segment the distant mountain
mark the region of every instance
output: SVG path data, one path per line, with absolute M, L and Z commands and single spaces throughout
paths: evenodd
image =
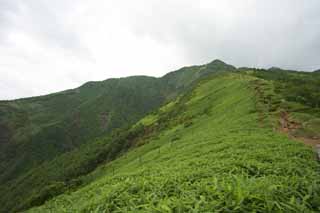
M 271 67 L 267 70 L 272 71 L 278 71 L 283 70 L 281 68 L 277 67 Z

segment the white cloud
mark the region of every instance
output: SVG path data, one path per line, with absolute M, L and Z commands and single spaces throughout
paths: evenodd
M 317 57 L 320 50 L 320 14 L 320 2 L 316 0 L 273 0 L 269 1 L 249 0 L 203 0 L 199 1 L 177 0 L 96 0 L 92 1 L 82 0 L 0 0 L 0 99 L 7 99 L 44 94 L 78 86 L 87 81 L 140 74 L 158 76 L 183 66 L 208 62 L 216 57 L 238 66 L 278 66 L 286 68 L 312 70 L 320 67 L 320 62 Z

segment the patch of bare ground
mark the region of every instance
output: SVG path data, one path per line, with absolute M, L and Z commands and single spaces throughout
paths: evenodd
M 301 128 L 302 125 L 297 122 L 293 121 L 290 121 L 289 116 L 290 115 L 286 112 L 284 111 L 282 112 L 281 112 L 279 121 L 280 125 L 280 132 L 282 132 L 288 135 L 290 138 L 295 139 L 304 143 L 305 145 L 313 147 L 316 150 L 317 154 L 318 160 L 320 160 L 320 138 L 314 137 L 313 138 L 309 137 L 298 137 L 293 135 L 292 132 L 293 132 L 298 129 Z

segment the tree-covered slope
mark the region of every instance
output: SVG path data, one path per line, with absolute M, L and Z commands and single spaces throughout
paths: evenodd
M 120 140 L 113 144 L 121 147 L 125 151 L 114 160 L 102 165 L 93 172 L 80 178 L 84 184 L 75 191 L 71 190 L 46 202 L 43 206 L 30 209 L 29 212 L 216 212 L 315 212 L 320 211 L 320 167 L 312 150 L 301 143 L 275 131 L 278 127 L 277 116 L 281 112 L 282 95 L 275 93 L 274 81 L 258 79 L 247 73 L 222 73 L 217 76 L 209 77 L 197 84 L 195 88 L 184 95 L 179 97 L 141 120 L 130 128 L 129 132 L 137 132 L 128 140 Z M 124 147 L 129 143 L 129 148 Z
M 12 178 L 46 160 L 50 160 L 58 154 L 71 150 L 83 143 L 109 132 L 113 129 L 128 125 L 140 118 L 148 112 L 157 108 L 166 99 L 166 94 L 162 94 L 157 85 L 156 79 L 149 77 L 133 77 L 124 79 L 112 79 L 104 82 L 88 83 L 77 89 L 42 97 L 5 102 L 1 102 L 1 125 L 9 130 L 4 132 L 5 134 L 10 133 L 7 141 L 2 141 L 1 154 L 1 181 L 5 181 Z
M 224 70 L 234 70 L 235 68 L 220 61 L 216 60 L 208 64 L 200 66 L 186 67 L 160 78 L 139 76 L 117 79 L 111 79 L 100 82 L 89 82 L 78 88 L 45 96 L 9 101 L 0 101 L 0 208 L 4 213 L 14 209 L 17 210 L 40 204 L 45 200 L 64 191 L 75 184 L 70 181 L 91 171 L 102 162 L 109 161 L 116 157 L 120 149 L 115 148 L 108 144 L 117 141 L 119 129 L 124 130 L 150 112 L 191 88 L 196 81 L 212 73 Z M 44 186 L 56 187 L 57 184 L 60 188 L 57 192 L 52 194 L 52 189 Z M 123 133 L 121 137 L 131 137 Z M 98 141 L 97 138 L 105 138 Z

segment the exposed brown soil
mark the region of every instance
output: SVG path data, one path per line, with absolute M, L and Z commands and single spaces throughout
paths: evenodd
M 294 121 L 290 121 L 289 118 L 289 116 L 287 112 L 281 112 L 279 121 L 280 123 L 280 131 L 287 134 L 291 138 L 296 139 L 300 141 L 309 146 L 311 146 L 317 149 L 320 155 L 320 138 L 301 137 L 297 137 L 292 134 L 292 132 L 300 128 L 301 128 L 301 124 L 298 123 Z
M 298 129 L 301 128 L 301 124 L 298 123 L 294 121 L 291 121 L 290 122 L 288 113 L 283 111 L 280 115 L 280 121 L 279 119 L 280 124 L 280 128 L 281 132 L 283 132 L 289 134 L 291 136 L 293 135 L 291 134 L 293 131 Z

